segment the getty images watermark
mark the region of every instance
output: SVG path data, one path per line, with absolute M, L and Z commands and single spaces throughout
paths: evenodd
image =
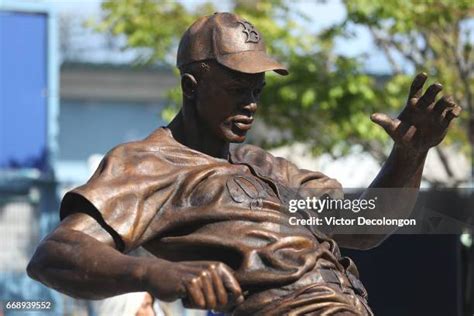
M 289 225 L 297 225 L 336 226 L 357 226 L 361 227 L 380 226 L 400 227 L 411 226 L 417 226 L 417 221 L 413 218 L 392 218 L 384 216 L 380 217 L 377 208 L 377 203 L 378 197 L 374 197 L 369 199 L 333 199 L 326 195 L 324 198 L 309 197 L 302 199 L 293 199 L 289 200 L 288 211 L 296 215 L 289 218 Z

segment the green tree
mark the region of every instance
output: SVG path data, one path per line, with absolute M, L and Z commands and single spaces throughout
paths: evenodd
M 425 71 L 444 85 L 446 91 L 454 96 L 455 100 L 463 107 L 464 111 L 460 121 L 453 126 L 443 145 L 435 148 L 446 173 L 451 179 L 451 185 L 455 185 L 464 179 L 455 179 L 453 175 L 454 164 L 450 160 L 445 151 L 446 145 L 450 145 L 461 150 L 467 154 L 471 151 L 471 161 L 474 161 L 472 149 L 474 145 L 474 56 L 473 48 L 474 40 L 474 2 L 467 0 L 452 1 L 448 0 L 436 0 L 414 1 L 407 0 L 395 1 L 343 0 L 348 12 L 347 19 L 337 28 L 346 29 L 352 24 L 362 25 L 368 29 L 376 44 L 384 54 L 391 65 L 393 76 L 386 84 L 384 89 L 389 97 L 384 100 L 394 109 L 400 102 L 400 93 L 404 92 L 409 81 L 409 77 L 405 72 L 407 68 L 417 71 Z
M 371 122 L 368 116 L 375 112 L 386 112 L 396 114 L 404 104 L 409 83 L 414 72 L 423 70 L 445 84 L 446 90 L 451 92 L 465 109 L 472 109 L 472 93 L 474 84 L 472 80 L 473 64 L 471 50 L 472 34 L 462 34 L 461 27 L 468 21 L 474 7 L 469 1 L 427 1 L 423 4 L 413 4 L 409 1 L 375 0 L 346 1 L 347 19 L 340 24 L 319 32 L 311 31 L 309 18 L 290 1 L 276 0 L 235 0 L 231 3 L 232 11 L 249 20 L 264 34 L 268 51 L 286 64 L 291 76 L 283 77 L 269 74 L 259 110 L 259 116 L 269 127 L 284 131 L 278 139 L 269 141 L 254 139 L 267 148 L 295 142 L 304 142 L 310 146 L 314 154 L 329 153 L 336 157 L 342 156 L 357 148 L 367 151 L 381 163 L 385 158 L 390 144 L 388 137 L 382 129 Z M 97 28 L 118 35 L 126 35 L 128 47 L 143 48 L 141 61 L 172 66 L 179 38 L 189 24 L 199 16 L 211 14 L 216 10 L 212 2 L 202 2 L 191 10 L 182 3 L 164 0 L 116 0 L 103 3 L 104 18 Z M 382 80 L 364 72 L 363 56 L 349 57 L 335 53 L 335 39 L 351 36 L 351 29 L 357 24 L 367 27 L 392 66 L 393 74 Z M 465 110 L 461 123 L 455 126 L 444 143 L 465 151 L 468 147 L 466 130 L 468 116 Z M 162 114 L 169 119 L 180 103 L 179 87 L 170 92 L 170 105 Z M 451 185 L 467 179 L 455 179 L 446 154 L 439 149 L 447 174 L 453 177 Z M 411 67 L 411 73 L 407 74 L 406 69 Z

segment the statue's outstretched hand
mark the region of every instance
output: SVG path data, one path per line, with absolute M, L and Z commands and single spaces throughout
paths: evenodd
M 450 122 L 461 113 L 462 108 L 456 104 L 451 96 L 444 96 L 435 102 L 436 95 L 442 90 L 442 85 L 438 83 L 433 84 L 423 93 L 423 86 L 427 78 L 426 73 L 420 73 L 415 78 L 412 83 L 406 105 L 400 114 L 397 118 L 392 118 L 385 114 L 381 113 L 375 113 L 371 115 L 371 120 L 382 127 L 391 137 L 394 141 L 395 145 L 407 150 L 420 153 L 428 151 L 428 149 L 437 145 L 443 140 L 447 132 Z

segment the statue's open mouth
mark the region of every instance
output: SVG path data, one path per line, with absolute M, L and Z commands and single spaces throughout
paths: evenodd
M 254 119 L 250 116 L 251 117 L 244 115 L 238 115 L 233 118 L 233 125 L 238 129 L 242 131 L 246 131 L 250 130 Z

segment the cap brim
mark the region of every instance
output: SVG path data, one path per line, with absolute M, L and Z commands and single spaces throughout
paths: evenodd
M 269 56 L 263 51 L 245 51 L 236 53 L 221 55 L 216 58 L 219 63 L 233 70 L 245 73 L 250 73 L 250 74 L 266 72 L 267 71 L 274 71 L 281 75 L 288 75 L 288 70 L 284 66 L 274 59 Z

